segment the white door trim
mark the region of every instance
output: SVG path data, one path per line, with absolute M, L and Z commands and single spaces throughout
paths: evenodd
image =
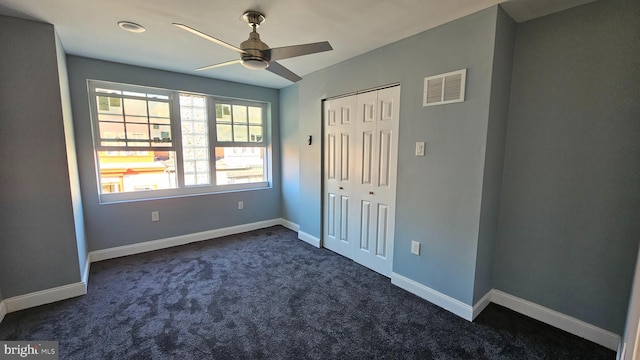
M 324 99 L 323 104 L 323 133 L 322 240 L 322 246 L 389 277 L 392 271 L 397 177 L 400 85 L 392 85 L 365 92 L 358 92 L 354 95 Z M 367 135 L 363 132 L 370 133 L 371 152 L 369 162 L 363 160 L 364 149 L 362 136 Z M 365 222 L 361 213 L 365 202 L 369 204 L 369 212 Z M 369 164 L 371 170 L 366 182 L 363 173 L 365 163 Z M 344 155 L 345 139 L 348 139 L 348 156 Z M 349 176 L 344 176 L 346 162 Z M 384 145 L 384 152 L 375 150 Z M 367 239 L 362 239 L 362 234 L 368 234 Z M 345 112 L 350 115 L 345 122 Z M 377 171 L 380 167 L 389 171 Z M 367 98 L 366 103 L 359 100 Z M 369 224 L 364 231 L 362 227 Z

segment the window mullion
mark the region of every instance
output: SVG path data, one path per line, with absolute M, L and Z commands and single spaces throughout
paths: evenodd
M 126 147 L 129 147 L 128 137 L 127 128 L 127 120 L 125 107 L 125 103 L 123 98 L 121 98 L 121 104 L 123 121 L 124 133 L 124 143 Z
M 148 144 L 150 147 L 152 143 L 151 132 L 151 122 L 150 115 L 149 100 L 145 101 L 147 112 L 147 126 L 148 140 Z
M 216 107 L 216 103 L 212 96 L 207 96 L 206 101 L 208 109 L 207 114 L 207 121 L 209 140 L 209 150 L 210 172 L 211 186 L 217 186 L 217 181 L 216 174 L 217 176 L 216 165 L 216 149 L 218 145 L 217 142 L 217 124 Z
M 182 135 L 180 99 L 180 96 L 178 92 L 172 92 L 171 99 L 171 105 L 172 129 L 174 135 L 176 159 L 175 158 L 176 164 L 175 163 L 176 171 L 177 188 L 185 188 L 184 171 L 184 163 Z

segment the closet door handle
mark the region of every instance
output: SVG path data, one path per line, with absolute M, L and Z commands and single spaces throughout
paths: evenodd
M 341 187 L 339 187 L 340 190 L 344 190 L 343 189 L 342 185 Z
M 373 191 L 369 191 L 369 194 L 372 195 L 375 193 Z

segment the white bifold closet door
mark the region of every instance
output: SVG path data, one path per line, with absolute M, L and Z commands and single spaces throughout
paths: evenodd
M 323 246 L 387 276 L 391 276 L 393 253 L 393 241 L 395 218 L 395 202 L 397 165 L 400 87 L 392 87 L 324 101 L 324 133 L 325 131 Z

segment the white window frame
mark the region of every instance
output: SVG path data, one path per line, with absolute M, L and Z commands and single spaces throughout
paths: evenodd
M 87 80 L 88 89 L 96 171 L 97 189 L 100 203 L 107 203 L 155 199 L 162 198 L 201 195 L 236 191 L 265 189 L 271 187 L 271 153 L 268 109 L 268 103 L 262 101 L 234 99 L 188 91 L 170 90 L 158 88 L 95 80 Z M 102 93 L 96 93 L 95 88 L 100 88 L 136 92 L 151 93 L 168 96 L 171 115 L 171 130 L 172 146 L 160 147 L 143 147 L 109 146 L 101 145 L 96 100 Z M 98 151 L 175 151 L 176 172 L 177 188 L 114 193 L 102 193 L 100 166 Z M 188 94 L 206 97 L 210 171 L 210 185 L 184 186 L 184 171 L 180 108 L 179 99 L 181 94 Z M 216 185 L 215 151 L 216 147 L 256 147 L 264 149 L 263 164 L 265 181 L 248 183 L 221 185 Z M 215 104 L 225 104 L 249 106 L 262 108 L 262 126 L 263 138 L 261 142 L 223 142 L 217 141 Z

